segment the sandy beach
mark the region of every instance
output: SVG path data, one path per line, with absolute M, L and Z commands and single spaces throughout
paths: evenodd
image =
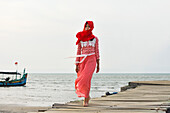
M 30 106 L 15 105 L 4 105 L 0 104 L 0 113 L 22 113 L 33 112 L 37 112 L 41 110 L 44 111 L 42 110 L 47 110 L 52 107 L 44 107 Z

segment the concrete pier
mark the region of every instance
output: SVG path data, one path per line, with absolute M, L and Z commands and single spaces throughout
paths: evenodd
M 81 101 L 75 101 L 64 104 L 54 104 L 51 109 L 46 110 L 48 111 L 40 112 L 29 112 L 32 113 L 170 113 L 168 110 L 170 107 L 170 81 L 137 81 L 135 82 L 129 82 L 129 85 L 121 88 L 121 92 L 117 94 L 96 98 L 91 99 L 90 102 L 89 107 L 83 107 L 82 103 L 84 103 Z

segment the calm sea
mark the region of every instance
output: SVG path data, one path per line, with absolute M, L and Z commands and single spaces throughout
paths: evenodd
M 50 106 L 54 103 L 64 103 L 75 100 L 82 99 L 84 98 L 77 98 L 74 87 L 74 82 L 76 78 L 76 74 L 64 73 L 30 73 L 29 75 L 28 73 L 28 78 L 26 86 L 22 87 L 0 87 L 0 104 L 20 104 L 28 106 Z M 129 81 L 140 81 L 161 80 L 170 80 L 170 73 L 108 73 L 101 73 L 99 74 L 94 74 L 93 76 L 91 90 L 91 94 L 90 94 L 92 98 L 97 97 L 101 97 L 101 95 L 104 95 L 107 91 L 112 92 L 118 92 L 120 91 L 120 87 L 127 85 Z

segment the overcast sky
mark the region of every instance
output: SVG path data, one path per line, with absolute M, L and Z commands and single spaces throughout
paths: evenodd
M 94 22 L 94 27 L 93 34 L 99 38 L 99 46 L 101 59 L 100 70 L 101 73 L 122 72 L 170 72 L 170 0 L 0 0 L 0 53 L 1 51 L 0 60 L 0 70 L 15 70 L 16 68 L 14 64 L 17 60 L 19 64 L 18 67 L 21 72 L 24 67 L 26 67 L 28 72 L 61 72 L 74 73 L 75 67 L 74 63 L 75 59 L 64 59 L 67 57 L 75 55 L 77 47 L 75 44 L 77 40 L 75 36 L 77 32 L 82 31 L 85 21 L 89 20 Z

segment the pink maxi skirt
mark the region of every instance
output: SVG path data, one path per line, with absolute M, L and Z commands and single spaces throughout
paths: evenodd
M 81 63 L 79 65 L 79 72 L 77 74 L 77 79 L 75 81 L 75 85 L 76 93 L 78 96 L 79 97 L 83 97 L 88 98 L 89 96 L 91 86 L 91 82 L 92 76 L 94 72 L 96 65 L 96 56 L 94 55 L 90 55 L 92 56 L 87 56 L 85 60 Z M 80 61 L 83 59 L 81 56 Z

